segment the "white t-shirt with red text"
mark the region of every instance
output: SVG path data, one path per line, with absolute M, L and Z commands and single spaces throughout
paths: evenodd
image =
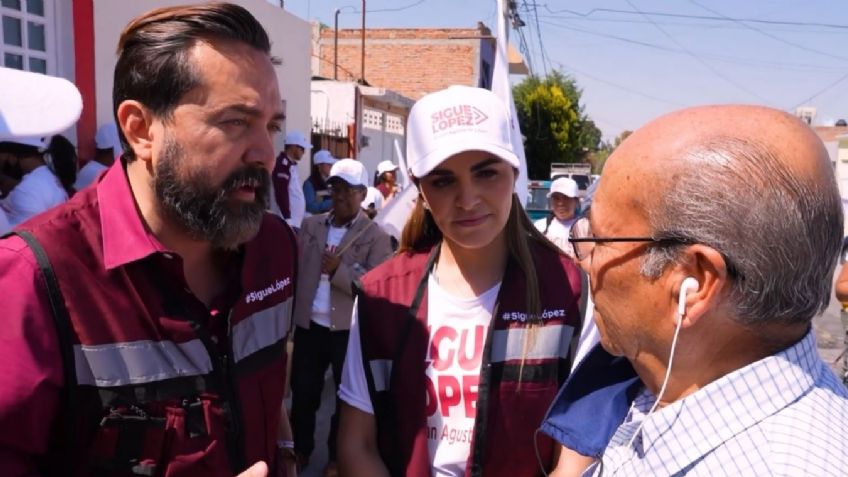
M 465 298 L 454 296 L 440 286 L 431 273 L 428 283 L 428 325 L 430 332 L 428 351 L 424 358 L 427 362 L 427 435 L 433 477 L 464 476 L 475 421 L 478 383 L 484 345 L 493 310 L 500 287 L 500 283 L 477 297 Z M 362 363 L 357 310 L 354 305 L 352 325 L 339 395 L 342 400 L 366 413 L 374 414 Z

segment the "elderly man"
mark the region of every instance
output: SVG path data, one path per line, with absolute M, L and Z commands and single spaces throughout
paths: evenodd
M 626 358 L 639 379 L 630 385 L 622 373 L 617 392 L 633 405 L 617 406 L 594 396 L 595 406 L 604 406 L 605 420 L 595 422 L 593 428 L 602 428 L 610 418 L 622 423 L 586 475 L 838 475 L 848 470 L 848 393 L 817 353 L 810 321 L 826 308 L 843 230 L 840 199 L 826 150 L 810 128 L 784 112 L 753 106 L 719 106 L 688 109 L 662 117 L 633 134 L 609 159 L 587 223 L 574 225 L 572 239 L 578 259 L 590 277 L 602 347 L 612 356 Z M 580 366 L 559 397 L 572 400 L 570 409 L 588 409 L 573 390 L 588 381 Z M 565 462 L 571 454 L 565 451 L 557 475 L 567 475 Z
M 359 209 L 366 193 L 367 174 L 361 162 L 351 159 L 342 159 L 332 165 L 328 180 L 333 208 L 329 213 L 308 217 L 304 220 L 300 235 L 301 250 L 298 271 L 298 285 L 295 310 L 296 327 L 292 368 L 292 423 L 298 460 L 302 464 L 307 463 L 314 446 L 315 415 L 320 404 L 325 372 L 330 366 L 337 389 L 339 384 L 346 351 L 353 307 L 351 282 L 392 256 L 389 236 Z M 328 476 L 336 475 L 335 461 L 338 418 L 334 412 L 328 439 L 329 462 L 324 474 Z
M 114 76 L 114 109 L 124 153 L 96 182 L 63 204 L 21 225 L 16 236 L 0 240 L 0 290 L 4 290 L 0 355 L 0 467 L 3 475 L 135 475 L 202 476 L 266 475 L 269 469 L 293 468 L 293 444 L 282 404 L 286 371 L 285 346 L 294 298 L 295 236 L 282 220 L 267 213 L 270 173 L 274 164 L 274 135 L 281 129 L 284 117 L 270 41 L 261 24 L 243 7 L 222 2 L 156 9 L 133 20 L 121 33 Z

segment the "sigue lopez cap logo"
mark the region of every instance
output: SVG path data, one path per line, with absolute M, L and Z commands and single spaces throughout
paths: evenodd
M 460 126 L 473 126 L 478 125 L 486 121 L 489 117 L 482 111 L 474 106 L 465 104 L 446 108 L 436 112 L 431 115 L 431 125 L 433 134 L 437 133 Z

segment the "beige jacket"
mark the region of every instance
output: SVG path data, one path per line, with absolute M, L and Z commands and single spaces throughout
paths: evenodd
M 383 230 L 360 211 L 359 215 L 338 246 L 338 250 L 343 250 L 341 262 L 331 279 L 331 331 L 347 330 L 350 328 L 353 300 L 351 284 L 356 279 L 392 256 L 390 238 Z M 304 219 L 299 234 L 300 246 L 294 319 L 296 326 L 310 328 L 312 309 L 321 274 L 321 259 L 326 247 L 326 241 L 329 229 L 328 214 L 324 213 Z

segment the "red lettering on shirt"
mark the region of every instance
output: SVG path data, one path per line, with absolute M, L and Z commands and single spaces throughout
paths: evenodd
M 457 334 L 456 330 L 450 327 L 440 327 L 433 333 L 430 348 L 430 357 L 434 369 L 438 371 L 443 371 L 448 369 L 451 365 L 454 359 L 455 354 L 453 348 L 448 346 L 446 355 L 443 359 L 440 352 L 441 344 L 443 340 L 453 341 L 457 339 Z
M 442 375 L 438 377 L 438 392 L 442 416 L 446 417 L 450 415 L 450 408 L 459 405 L 462 400 L 462 390 L 459 381 L 456 377 L 447 375 Z

